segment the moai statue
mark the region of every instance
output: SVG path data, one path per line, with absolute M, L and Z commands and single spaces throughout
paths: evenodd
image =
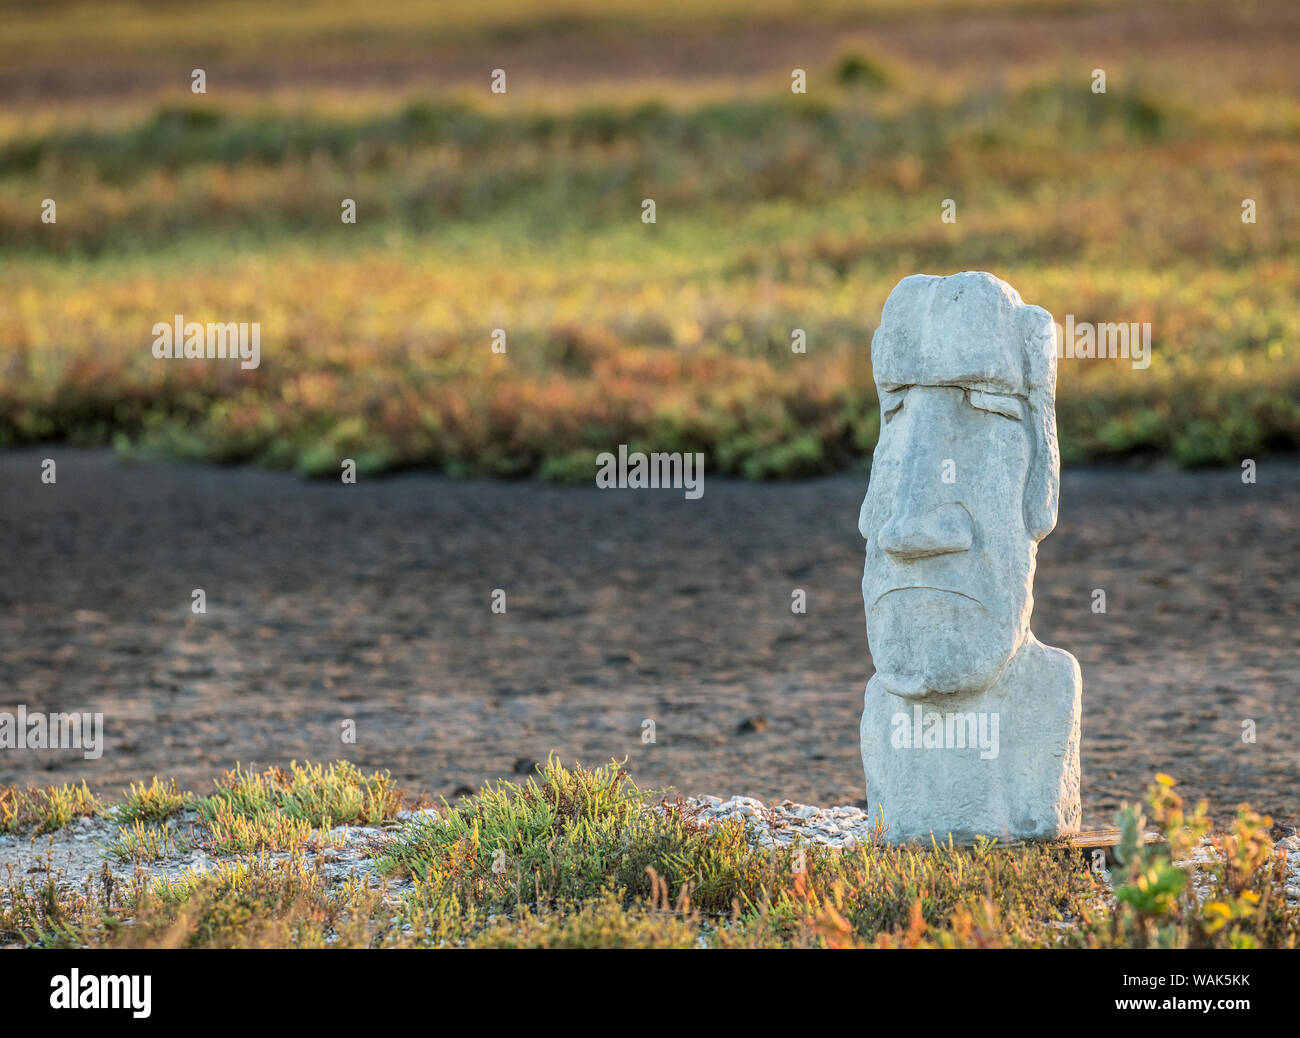
M 882 806 L 889 841 L 951 837 L 965 844 L 981 835 L 1006 839 L 1054 839 L 1079 831 L 1081 668 L 1068 652 L 1041 644 L 1029 630 L 1037 544 L 1056 526 L 1060 470 L 1055 417 L 1056 352 L 1051 315 L 1025 303 L 1010 285 L 985 272 L 964 272 L 945 277 L 914 274 L 891 291 L 872 343 L 872 360 L 881 408 L 881 428 L 858 528 L 867 541 L 863 589 L 868 641 L 876 670 L 867 685 L 860 734 L 868 803 Z

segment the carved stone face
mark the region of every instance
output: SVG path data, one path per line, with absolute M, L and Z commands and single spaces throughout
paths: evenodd
M 1046 479 L 1049 518 L 1054 522 L 1056 464 L 1053 428 L 1044 444 L 1041 407 L 1031 406 L 1031 378 L 1027 376 L 1024 343 L 1041 344 L 1041 309 L 1025 306 L 1011 288 L 988 274 L 962 274 L 944 278 L 909 277 L 892 292 L 872 352 L 881 407 L 881 430 L 858 526 L 867 540 L 863 590 L 868 639 L 878 678 L 889 692 L 907 698 L 984 690 L 994 683 L 1028 636 L 1037 543 L 1047 529 L 1028 529 L 1025 494 L 1042 496 Z
M 869 644 L 879 677 L 890 692 L 908 698 L 985 689 L 991 685 L 1026 638 L 1031 610 L 1036 543 L 1026 531 L 1021 503 L 1031 452 L 1023 417 L 1011 417 L 1027 406 L 1018 397 L 951 386 L 914 385 L 882 391 L 882 431 L 873 461 L 871 480 L 860 518 L 860 530 L 868 540 L 863 586 Z

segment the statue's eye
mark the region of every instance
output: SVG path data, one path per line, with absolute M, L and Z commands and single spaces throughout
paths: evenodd
M 997 414 L 1018 421 L 1023 420 L 1023 405 L 1021 399 L 1011 395 L 985 392 L 971 389 L 968 394 L 968 400 L 973 407 L 991 413 Z

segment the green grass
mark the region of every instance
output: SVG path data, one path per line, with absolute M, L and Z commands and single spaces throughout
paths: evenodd
M 202 812 L 207 838 L 202 845 L 213 854 L 224 855 L 246 854 L 273 851 L 298 852 L 308 846 L 313 837 L 313 826 L 309 821 L 272 812 L 250 815 L 239 810 L 226 801 L 217 801 Z
M 108 849 L 108 855 L 120 862 L 148 863 L 187 852 L 191 846 L 190 839 L 168 825 L 151 825 L 137 819 L 129 825 L 119 826 L 118 838 Z
M 0 887 L 0 939 L 43 946 L 296 947 L 979 947 L 1296 947 L 1300 939 L 1300 907 L 1282 897 L 1282 868 L 1268 835 L 1269 820 L 1242 809 L 1230 831 L 1213 836 L 1220 864 L 1176 866 L 1207 831 L 1204 803 L 1188 810 L 1164 775 L 1153 785 L 1145 808 L 1125 808 L 1114 893 L 1073 850 L 1056 844 L 1003 848 L 988 840 L 972 848 L 936 845 L 889 846 L 879 830 L 844 852 L 816 845 L 763 848 L 752 823 L 701 824 L 682 801 L 666 801 L 638 788 L 616 763 L 596 769 L 565 768 L 552 758 L 534 779 L 490 787 L 431 818 L 420 814 L 395 829 L 372 874 L 333 880 L 301 840 L 285 854 L 255 843 L 228 849 L 230 855 L 206 871 L 189 870 L 178 878 L 116 880 L 108 870 L 83 879 L 61 875 L 52 858 L 43 870 Z M 277 778 L 270 792 L 244 780 L 246 799 L 221 801 L 223 811 L 264 824 L 307 803 L 338 804 L 340 787 L 366 788 L 366 776 L 307 765 L 292 772 L 293 799 Z M 166 851 L 167 836 L 139 822 L 123 829 L 114 857 L 146 864 Z M 1144 845 L 1137 837 L 1150 826 L 1164 833 L 1165 843 Z M 1194 895 L 1191 872 L 1198 871 L 1202 896 Z
M 592 480 L 596 454 L 624 442 L 632 449 L 705 451 L 708 471 L 755 479 L 808 476 L 866 464 L 879 422 L 867 348 L 886 293 L 906 273 L 990 269 L 1062 320 L 1151 323 L 1154 357 L 1145 371 L 1122 361 L 1062 361 L 1057 401 L 1065 463 L 1167 459 L 1182 465 L 1224 465 L 1300 448 L 1300 381 L 1297 240 L 1300 212 L 1300 105 L 1284 89 L 1202 92 L 1182 64 L 1161 63 L 1144 78 L 1116 73 L 1103 96 L 1068 62 L 977 85 L 882 66 L 869 50 L 851 48 L 801 97 L 766 88 L 702 102 L 665 97 L 629 103 L 496 107 L 440 94 L 369 106 L 209 97 L 162 101 L 145 113 L 80 122 L 75 111 L 0 132 L 0 277 L 12 288 L 0 314 L 0 445 L 113 442 L 128 455 L 263 465 L 334 477 L 347 457 L 364 473 L 421 465 L 451 473 Z M 250 372 L 220 361 L 154 361 L 151 326 L 180 311 L 190 320 L 259 321 L 263 364 Z M 39 222 L 39 199 L 55 195 L 58 223 Z M 1258 200 L 1259 223 L 1240 223 L 1241 198 Z M 340 199 L 357 200 L 357 225 L 339 223 Z M 655 198 L 659 223 L 641 224 L 640 201 Z M 957 200 L 957 224 L 940 223 L 942 199 Z M 792 329 L 806 331 L 808 354 L 791 354 Z M 496 327 L 508 332 L 508 354 L 490 352 Z
M 285 861 L 253 858 L 218 865 L 214 870 L 173 883 L 165 881 L 139 891 L 132 902 L 135 924 L 119 934 L 117 944 L 126 946 L 221 947 L 367 947 L 397 941 L 396 921 L 384 907 L 377 889 L 355 882 L 332 887 L 317 869 L 299 857 Z
M 155 775 L 149 785 L 132 783 L 123 801 L 119 806 L 119 817 L 124 821 L 158 823 L 179 813 L 192 803 L 193 795 L 178 790 L 175 779 L 163 784 Z
M 218 779 L 216 792 L 195 802 L 205 837 L 201 845 L 212 854 L 227 855 L 282 851 L 296 853 L 311 844 L 328 843 L 331 826 L 351 824 L 376 825 L 393 817 L 401 805 L 401 793 L 385 772 L 366 775 L 349 762 L 339 761 L 327 766 L 291 762 L 288 771 L 273 767 L 260 774 L 237 768 Z
M 205 821 L 243 816 L 254 820 L 275 817 L 304 822 L 309 828 L 348 824 L 375 825 L 393 817 L 400 807 L 401 793 L 387 773 L 365 774 L 348 761 L 337 761 L 327 766 L 319 764 L 298 764 L 295 760 L 287 771 L 273 766 L 261 774 L 245 771 L 239 767 L 224 774 L 217 782 L 217 791 L 197 803 L 200 817 Z
M 102 812 L 104 806 L 83 782 L 79 786 L 71 783 L 60 786 L 52 786 L 24 791 L 14 787 L 0 787 L 0 835 L 13 833 L 23 830 L 32 830 L 38 833 L 49 833 L 63 828 L 77 817 L 93 817 Z

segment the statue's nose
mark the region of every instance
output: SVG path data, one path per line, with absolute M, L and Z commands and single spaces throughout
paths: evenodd
M 880 548 L 898 559 L 911 560 L 967 551 L 972 545 L 972 523 L 967 509 L 956 503 L 945 503 L 919 514 L 909 510 L 893 516 L 881 530 L 878 539 Z

